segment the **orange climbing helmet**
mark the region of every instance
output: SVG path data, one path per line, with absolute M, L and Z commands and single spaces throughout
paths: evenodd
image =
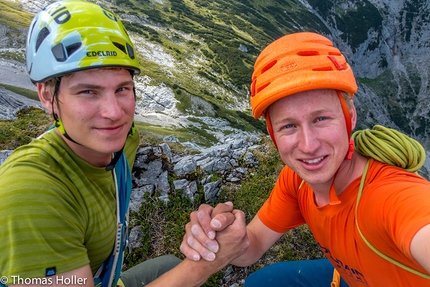
M 357 91 L 357 84 L 352 70 L 345 58 L 337 48 L 333 47 L 332 42 L 323 36 L 312 32 L 299 32 L 284 36 L 274 41 L 262 51 L 256 60 L 252 76 L 251 93 L 251 104 L 253 116 L 258 119 L 272 103 L 284 97 L 300 92 L 316 89 L 333 89 L 346 92 L 352 95 Z

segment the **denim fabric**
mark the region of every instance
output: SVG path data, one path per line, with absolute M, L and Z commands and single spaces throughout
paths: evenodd
M 333 277 L 334 266 L 326 259 L 319 259 L 317 260 L 292 261 L 276 263 L 263 268 L 249 275 L 245 283 L 244 287 L 260 287 L 264 286 L 271 287 L 284 287 L 288 286 L 301 287 L 330 287 Z M 341 278 L 341 287 L 349 287 Z

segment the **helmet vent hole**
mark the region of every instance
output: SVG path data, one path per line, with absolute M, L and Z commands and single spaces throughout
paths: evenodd
M 333 68 L 329 66 L 325 66 L 327 67 L 320 67 L 314 68 L 311 70 L 316 71 L 333 71 Z
M 317 56 L 321 54 L 317 51 L 300 51 L 296 53 L 298 54 L 296 55 L 301 56 Z
M 49 29 L 46 27 L 45 27 L 41 29 L 37 37 L 36 44 L 36 52 L 37 52 L 40 46 L 43 41 L 50 33 Z
M 127 54 L 127 52 L 124 45 L 121 44 L 117 42 L 113 42 L 114 45 L 119 49 L 126 54 Z
M 133 58 L 134 60 L 135 56 L 134 51 L 132 47 L 133 46 L 131 46 L 127 43 L 126 42 L 127 52 L 128 50 L 128 54 L 132 60 Z
M 51 50 L 54 56 L 58 62 L 63 62 L 67 60 L 67 56 L 65 52 L 64 47 L 62 43 L 55 45 Z
M 78 42 L 67 46 L 66 48 L 67 54 L 69 57 L 80 48 L 82 44 L 81 42 Z
M 263 74 L 264 73 L 273 67 L 277 62 L 277 60 L 275 60 L 269 63 L 263 68 L 262 67 L 261 74 Z
M 257 93 L 259 93 L 260 92 L 271 84 L 270 82 L 267 83 L 261 86 L 257 89 Z

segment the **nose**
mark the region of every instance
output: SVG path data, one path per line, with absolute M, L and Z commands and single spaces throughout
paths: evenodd
M 107 118 L 112 120 L 116 120 L 121 118 L 124 114 L 124 111 L 121 105 L 121 101 L 116 97 L 115 93 L 109 93 L 102 97 L 101 99 L 100 110 L 100 114 L 103 118 Z
M 316 152 L 320 146 L 320 140 L 319 140 L 317 132 L 310 127 L 302 127 L 302 128 L 299 133 L 298 142 L 297 146 L 303 153 L 312 154 Z

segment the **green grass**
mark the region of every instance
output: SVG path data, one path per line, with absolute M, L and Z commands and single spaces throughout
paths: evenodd
M 151 144 L 158 144 L 162 142 L 164 137 L 172 135 L 176 137 L 181 143 L 188 142 L 192 142 L 201 146 L 208 147 L 212 145 L 216 142 L 216 138 L 213 135 L 206 132 L 205 129 L 201 129 L 193 126 L 185 128 L 171 127 L 163 127 L 140 122 L 136 122 L 136 126 L 139 130 L 141 134 L 142 141 Z
M 4 51 L 0 52 L 0 58 L 10 60 L 14 60 L 24 64 L 26 63 L 25 56 L 24 52 L 18 52 L 20 51 L 15 52 Z
M 0 121 L 0 150 L 12 150 L 22 145 L 30 142 L 34 138 L 35 138 L 47 130 L 52 123 L 52 121 L 47 113 L 41 109 L 33 107 L 22 110 L 17 113 L 17 120 L 13 121 Z
M 0 24 L 16 28 L 23 28 L 27 29 L 31 22 L 34 15 L 30 14 L 31 13 L 26 12 L 20 7 L 19 2 L 13 1 L 4 0 L 0 0 Z
M 37 101 L 39 101 L 38 93 L 35 91 L 27 89 L 14 86 L 0 83 L 0 87 L 1 86 L 15 93 Z

